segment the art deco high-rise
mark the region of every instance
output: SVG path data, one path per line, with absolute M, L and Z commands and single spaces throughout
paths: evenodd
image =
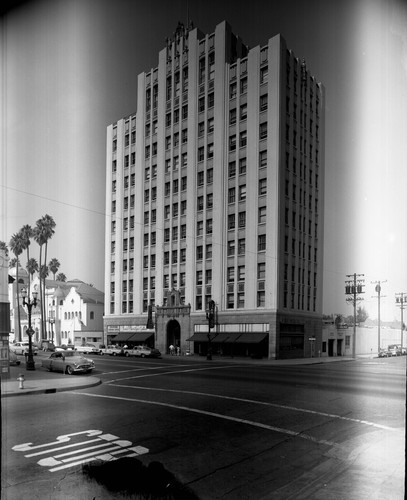
M 204 35 L 197 29 L 180 25 L 158 57 L 158 66 L 138 75 L 137 112 L 109 126 L 107 130 L 107 204 L 105 294 L 106 298 L 105 331 L 108 341 L 145 341 L 166 352 L 171 343 L 182 350 L 203 354 L 210 348 L 215 354 L 258 355 L 270 358 L 316 356 L 321 341 L 324 190 L 324 88 L 310 74 L 303 60 L 296 58 L 280 35 L 270 38 L 266 44 L 249 49 L 223 21 L 212 34 Z M 209 342 L 206 310 L 209 300 L 215 301 L 215 323 Z M 146 325 L 150 309 L 156 331 L 138 335 Z

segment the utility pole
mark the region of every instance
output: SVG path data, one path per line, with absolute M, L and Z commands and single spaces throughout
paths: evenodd
M 378 354 L 380 353 L 381 347 L 381 343 L 380 336 L 381 338 L 380 325 L 381 327 L 380 318 L 380 309 L 381 289 L 381 283 L 384 283 L 388 281 L 386 280 L 384 281 L 379 281 L 371 282 L 372 284 L 376 284 L 375 290 L 377 294 L 378 304 Z M 374 296 L 371 298 L 375 298 Z M 381 296 L 384 297 L 386 296 Z
M 401 293 L 396 293 L 396 304 L 399 308 L 400 306 L 401 318 L 401 346 L 403 349 L 403 332 L 404 328 L 403 319 L 403 311 L 405 306 L 406 308 L 407 304 L 407 295 L 406 291 Z
M 365 292 L 363 291 L 364 281 L 364 274 L 357 274 L 355 273 L 351 275 L 346 275 L 347 278 L 354 278 L 351 280 L 345 280 L 345 293 L 347 296 L 346 301 L 353 304 L 354 311 L 353 332 L 353 344 L 352 348 L 353 352 L 353 356 L 356 357 L 356 321 L 357 315 L 356 306 L 357 302 L 363 300 L 359 295 Z

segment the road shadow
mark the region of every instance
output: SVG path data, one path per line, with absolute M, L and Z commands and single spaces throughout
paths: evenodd
M 124 457 L 123 458 L 107 462 L 101 461 L 95 461 L 83 465 L 82 469 L 85 476 L 89 481 L 94 481 L 103 486 L 111 493 L 117 493 L 127 498 L 150 500 L 199 500 L 199 497 L 191 490 L 187 487 L 181 484 L 174 475 L 170 472 L 159 462 L 153 461 L 146 467 L 138 458 Z

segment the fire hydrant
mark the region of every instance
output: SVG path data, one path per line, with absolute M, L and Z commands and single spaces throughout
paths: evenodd
M 19 389 L 24 389 L 24 384 L 25 378 L 23 374 L 19 374 L 18 378 L 17 379 L 18 383 L 19 381 Z

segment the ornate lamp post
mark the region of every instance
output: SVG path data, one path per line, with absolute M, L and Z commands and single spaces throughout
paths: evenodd
M 215 324 L 215 303 L 212 299 L 208 301 L 208 305 L 206 311 L 206 318 L 208 321 L 208 343 L 207 360 L 212 360 L 212 354 L 211 339 L 210 332 L 211 328 L 213 328 Z
M 35 370 L 35 364 L 33 356 L 32 345 L 32 336 L 34 333 L 31 322 L 31 311 L 33 307 L 36 307 L 37 303 L 37 299 L 38 293 L 33 291 L 31 300 L 28 296 L 27 289 L 23 288 L 21 292 L 21 296 L 23 300 L 22 305 L 27 307 L 28 315 L 28 325 L 27 334 L 29 338 L 29 346 L 28 355 L 26 359 L 26 370 Z

